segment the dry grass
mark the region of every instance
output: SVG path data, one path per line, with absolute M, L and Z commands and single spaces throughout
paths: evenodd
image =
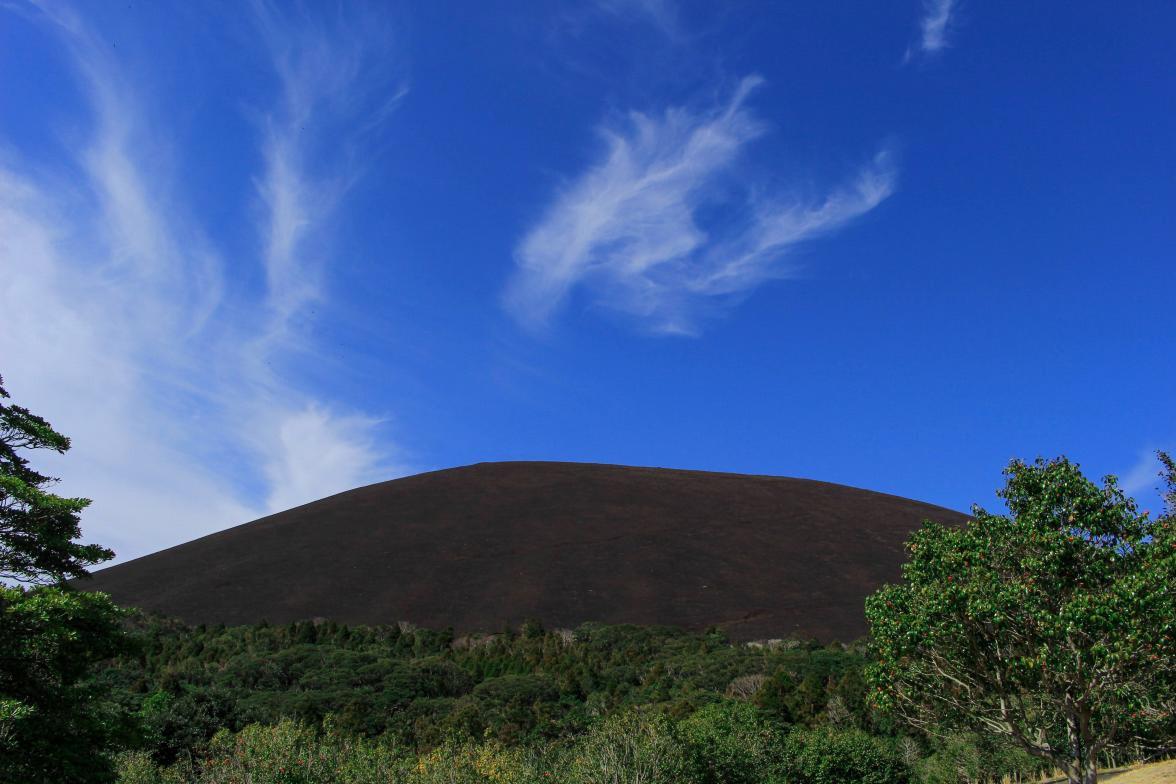
M 1121 772 L 1109 773 L 1104 776 L 1100 776 L 1100 781 L 1109 781 L 1115 784 L 1176 784 L 1176 760 L 1164 761 Z
M 1099 782 L 1113 782 L 1113 784 L 1176 784 L 1176 760 L 1169 760 L 1135 767 L 1111 770 L 1099 773 Z M 1067 781 L 1063 778 L 1049 780 L 1042 784 L 1053 784 Z

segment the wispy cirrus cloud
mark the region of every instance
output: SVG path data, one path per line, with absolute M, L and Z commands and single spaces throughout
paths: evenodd
M 923 15 L 920 20 L 920 35 L 918 41 L 905 54 L 908 61 L 915 53 L 934 54 L 949 46 L 948 34 L 951 27 L 953 13 L 958 5 L 958 0 L 923 0 Z
M 362 157 L 371 153 L 377 131 L 407 93 L 407 84 L 392 53 L 397 37 L 389 19 L 377 15 L 314 17 L 298 10 L 283 12 L 266 0 L 256 0 L 253 4 L 261 38 L 269 51 L 279 85 L 279 99 L 262 120 L 262 151 L 266 169 L 256 182 L 267 211 L 263 257 L 275 330 L 283 330 L 290 316 L 319 296 L 322 288 L 313 248 L 308 248 L 341 199 L 366 168 Z
M 1161 488 L 1162 482 L 1161 476 L 1163 467 L 1157 456 L 1157 449 L 1148 448 L 1141 451 L 1136 462 L 1120 476 L 1120 486 L 1127 495 L 1135 497 L 1149 497 Z
M 587 30 L 607 24 L 614 34 L 615 27 L 622 26 L 643 34 L 651 29 L 661 34 L 665 42 L 672 45 L 682 43 L 688 36 L 677 0 L 591 0 L 587 2 L 561 2 L 550 18 L 551 24 L 550 32 L 555 34 L 562 57 L 566 59 L 571 54 L 566 51 L 566 36 L 578 37 Z
M 748 145 L 768 130 L 745 104 L 762 79 L 754 75 L 743 79 L 728 101 L 701 113 L 674 107 L 657 116 L 633 112 L 623 126 L 603 128 L 604 156 L 559 193 L 540 221 L 525 234 L 515 251 L 516 268 L 504 296 L 505 307 L 522 323 L 533 328 L 544 326 L 578 286 L 590 289 L 597 305 L 627 314 L 653 332 L 693 334 L 703 312 L 740 297 L 768 279 L 787 277 L 792 271 L 785 258 L 797 244 L 841 227 L 878 205 L 895 190 L 895 170 L 886 151 L 878 154 L 845 184 L 816 201 L 753 193 L 730 180 L 738 180 L 735 164 Z M 718 205 L 734 215 L 716 225 L 703 225 L 699 212 Z
M 398 65 L 388 59 L 387 21 L 378 14 L 318 16 L 284 14 L 261 2 L 254 6 L 256 22 L 273 64 L 277 87 L 270 107 L 256 111 L 261 168 L 249 176 L 258 194 L 248 229 L 256 236 L 256 256 L 231 260 L 234 265 L 257 265 L 265 285 L 247 287 L 248 276 L 225 274 L 229 263 L 163 162 L 182 153 L 167 144 L 171 134 L 118 61 L 69 6 L 46 3 L 20 9 L 58 34 L 87 98 L 92 127 L 80 153 L 56 166 L 34 166 L 14 151 L 0 157 L 0 310 L 6 317 L 0 336 L 1 370 L 14 397 L 46 416 L 75 440 L 71 454 L 54 464 L 68 491 L 96 499 L 85 519 L 87 537 L 113 546 L 125 558 L 403 471 L 379 433 L 382 419 L 348 410 L 289 368 L 316 347 L 300 322 L 309 306 L 324 299 L 331 266 L 332 211 L 363 172 L 373 130 L 383 123 L 405 90 Z
M 613 16 L 642 19 L 652 24 L 670 37 L 675 37 L 679 31 L 679 17 L 677 4 L 672 0 L 595 0 L 595 4 L 598 9 Z

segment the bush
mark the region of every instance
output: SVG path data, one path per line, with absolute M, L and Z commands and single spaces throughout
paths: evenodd
M 522 749 L 511 749 L 494 742 L 479 744 L 446 745 L 421 756 L 405 781 L 413 784 L 530 784 L 541 778 L 534 760 Z
M 157 766 L 149 753 L 141 751 L 125 752 L 116 759 L 116 768 L 119 784 L 165 784 L 164 771 Z
M 404 780 L 399 774 L 404 762 L 392 749 L 377 743 L 342 736 L 334 733 L 329 722 L 322 734 L 306 725 L 287 720 L 272 726 L 250 725 L 235 735 L 223 730 L 213 738 L 208 756 L 200 760 L 198 781 L 202 784 L 325 784 L 383 784 Z
M 114 754 L 134 729 L 120 705 L 109 697 L 106 685 L 89 677 L 93 664 L 127 650 L 127 641 L 119 629 L 123 614 L 104 594 L 79 592 L 59 587 L 44 587 L 28 590 L 0 585 L 0 781 L 30 784 L 43 782 L 110 783 L 115 777 Z
M 915 763 L 919 784 L 956 784 L 960 781 L 982 781 L 1004 777 L 1032 780 L 1040 778 L 1050 770 L 1051 766 L 1006 742 L 995 741 L 991 738 L 962 734 L 954 734 L 941 741 L 931 754 Z
M 693 779 L 700 784 L 758 784 L 779 779 L 781 774 L 780 738 L 761 718 L 755 706 L 742 702 L 725 701 L 704 707 L 679 724 L 679 731 Z
M 128 752 L 118 759 L 119 784 L 528 784 L 542 779 L 535 757 L 522 748 L 510 749 L 496 743 L 448 743 L 420 756 L 405 757 L 387 744 L 339 734 L 328 719 L 321 731 L 295 721 L 285 721 L 273 726 L 249 725 L 237 734 L 221 731 L 211 741 L 207 753 L 194 762 L 183 760 L 168 767 L 159 767 L 147 752 Z
M 825 729 L 791 733 L 786 740 L 784 750 L 784 767 L 786 779 L 792 784 L 906 784 L 910 779 L 910 773 L 892 744 L 857 730 L 840 731 Z
M 647 715 L 631 712 L 616 716 L 595 728 L 577 744 L 565 764 L 566 772 L 556 780 L 567 780 L 581 784 L 683 784 L 690 781 L 689 767 L 683 747 L 678 740 L 668 719 L 659 715 Z

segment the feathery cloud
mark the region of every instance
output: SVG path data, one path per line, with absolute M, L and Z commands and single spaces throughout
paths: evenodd
M 728 102 L 701 113 L 673 107 L 657 117 L 634 112 L 625 127 L 603 129 L 605 155 L 559 194 L 538 224 L 528 231 L 516 249 L 516 269 L 504 296 L 504 305 L 525 326 L 542 327 L 580 284 L 592 289 L 596 304 L 628 314 L 656 333 L 695 333 L 701 312 L 745 294 L 767 279 L 787 277 L 792 270 L 783 260 L 794 245 L 840 227 L 881 203 L 895 188 L 895 173 L 888 154 L 882 151 L 849 182 L 816 202 L 762 195 L 731 196 L 726 181 L 734 175 L 734 165 L 748 144 L 768 130 L 745 106 L 748 96 L 763 80 L 753 75 L 742 80 Z M 717 203 L 739 213 L 730 225 L 703 226 L 699 212 Z
M 918 49 L 927 54 L 933 54 L 940 51 L 949 45 L 947 36 L 956 4 L 956 0 L 924 0 L 923 7 L 923 15 L 920 21 L 920 37 L 917 45 Z M 908 49 L 907 60 L 913 55 L 913 51 Z
M 672 38 L 677 35 L 679 28 L 679 22 L 677 4 L 671 0 L 596 0 L 596 7 L 606 13 L 616 16 L 625 16 L 644 19 Z
M 1162 484 L 1161 475 L 1162 465 L 1157 458 L 1156 449 L 1146 449 L 1141 451 L 1137 460 L 1120 478 L 1120 486 L 1127 495 L 1135 497 L 1152 495 Z
M 266 169 L 256 183 L 268 213 L 263 257 L 275 330 L 283 331 L 291 315 L 320 296 L 322 271 L 307 247 L 318 228 L 327 222 L 337 203 L 363 172 L 362 158 L 372 147 L 374 135 L 407 92 L 407 86 L 386 49 L 396 36 L 387 19 L 369 14 L 350 20 L 345 16 L 317 19 L 295 11 L 284 14 L 264 0 L 255 0 L 254 9 L 262 39 L 269 51 L 278 80 L 280 100 L 264 118 L 262 150 Z
M 234 262 L 257 265 L 264 274 L 264 290 L 251 290 L 225 274 L 226 262 L 160 161 L 175 153 L 167 147 L 169 129 L 155 125 L 128 75 L 69 7 L 48 3 L 37 5 L 39 18 L 60 36 L 83 86 L 93 120 L 91 142 L 59 169 L 38 168 L 10 156 L 0 158 L 0 310 L 6 315 L 0 345 L 6 383 L 16 399 L 46 416 L 75 441 L 69 456 L 48 461 L 64 479 L 64 491 L 96 499 L 84 521 L 87 538 L 112 545 L 125 559 L 288 506 L 403 472 L 377 438 L 378 418 L 346 412 L 286 370 L 291 359 L 314 349 L 314 341 L 295 324 L 309 304 L 323 298 L 330 257 L 331 212 L 359 175 L 371 131 L 383 121 L 405 91 L 381 46 L 382 18 L 290 17 L 258 2 L 255 8 L 259 28 L 272 56 L 279 89 L 271 111 L 262 112 L 258 138 L 264 166 L 257 174 L 257 257 Z

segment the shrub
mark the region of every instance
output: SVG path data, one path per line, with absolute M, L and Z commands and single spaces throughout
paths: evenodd
M 495 742 L 479 744 L 445 745 L 421 756 L 411 770 L 407 781 L 413 784 L 529 784 L 541 778 L 533 759 L 525 750 L 517 748 L 507 748 Z
M 140 751 L 122 753 L 116 760 L 116 768 L 119 784 L 164 784 L 163 772 L 154 762 L 149 753 Z
M 960 781 L 983 781 L 1005 777 L 1030 780 L 1040 778 L 1050 770 L 1050 765 L 1007 743 L 996 742 L 991 738 L 965 734 L 954 734 L 941 741 L 931 754 L 917 761 L 914 765 L 920 784 L 956 784 Z
M 826 728 L 817 730 L 791 733 L 785 742 L 784 755 L 785 778 L 792 784 L 906 784 L 910 779 L 910 773 L 892 744 L 857 730 L 841 731 Z
M 333 731 L 329 722 L 322 734 L 306 725 L 287 720 L 272 726 L 250 725 L 235 735 L 222 731 L 213 738 L 208 756 L 200 760 L 198 781 L 202 784 L 373 784 L 390 784 L 403 781 L 401 758 L 388 746 L 369 741 L 342 736 Z
M 683 747 L 678 740 L 668 719 L 659 715 L 644 715 L 630 711 L 612 718 L 592 730 L 575 747 L 565 764 L 566 772 L 558 780 L 568 780 L 581 784 L 683 784 L 690 781 L 689 767 Z
M 757 784 L 778 779 L 780 774 L 780 739 L 774 731 L 764 723 L 755 707 L 743 702 L 724 701 L 704 707 L 679 724 L 679 732 L 693 778 L 700 784 Z

